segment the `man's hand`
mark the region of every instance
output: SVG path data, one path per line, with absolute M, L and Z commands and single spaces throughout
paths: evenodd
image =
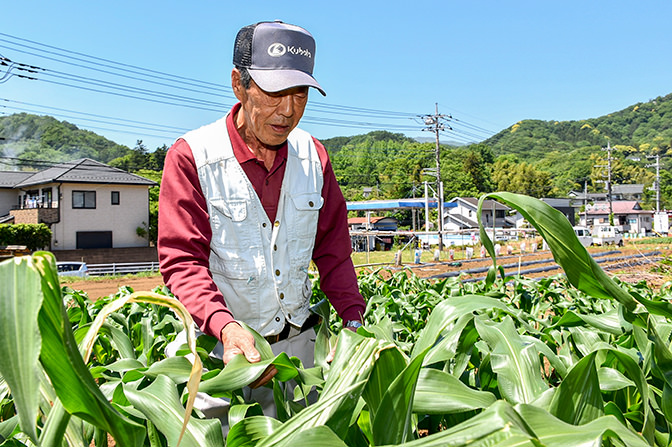
M 226 325 L 221 333 L 221 339 L 223 346 L 223 361 L 225 365 L 229 363 L 234 356 L 238 354 L 243 354 L 250 363 L 254 363 L 259 362 L 261 358 L 259 353 L 255 346 L 254 338 L 251 333 L 236 323 L 233 322 Z M 273 365 L 269 365 L 262 375 L 250 385 L 250 388 L 256 388 L 265 384 L 278 372 Z

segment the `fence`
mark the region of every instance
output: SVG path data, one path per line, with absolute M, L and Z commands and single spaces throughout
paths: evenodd
M 89 275 L 92 276 L 117 275 L 128 274 L 143 272 L 153 272 L 159 270 L 159 262 L 139 262 L 137 263 L 122 263 L 100 264 L 92 264 L 88 266 Z

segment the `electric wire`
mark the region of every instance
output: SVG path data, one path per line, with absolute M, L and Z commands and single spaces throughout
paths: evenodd
M 92 70 L 108 76 L 118 76 L 125 79 L 199 94 L 219 99 L 236 99 L 232 95 L 232 89 L 226 85 L 176 75 L 110 60 L 33 41 L 0 32 L 0 46 L 17 52 L 83 69 Z M 169 105 L 220 113 L 224 113 L 230 108 L 231 104 L 130 85 L 40 67 L 36 65 L 20 63 L 4 58 L 8 62 L 13 63 L 5 71 L 4 77 L 0 77 L 0 82 L 5 82 L 13 76 L 99 93 Z M 320 103 L 308 103 L 307 113 L 302 122 L 324 126 L 363 129 L 373 129 L 404 132 L 415 132 L 422 129 L 411 123 L 405 124 L 401 123 L 379 122 L 379 120 L 411 120 L 421 115 L 411 113 Z M 486 139 L 494 134 L 486 129 L 460 120 L 452 119 L 457 128 L 446 134 L 454 141 L 467 144 Z M 335 114 L 341 116 L 350 116 L 366 119 L 362 120 L 339 119 L 328 116 Z M 31 74 L 23 75 L 13 72 L 11 68 Z M 325 118 L 314 113 L 327 115 Z

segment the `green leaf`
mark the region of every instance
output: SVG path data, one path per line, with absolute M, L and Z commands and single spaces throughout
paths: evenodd
M 133 406 L 141 411 L 159 430 L 166 438 L 170 447 L 177 447 L 180 436 L 185 409 L 180 402 L 176 384 L 166 376 L 159 375 L 153 383 L 141 390 L 128 385 L 124 385 L 124 393 Z M 180 445 L 184 447 L 218 446 L 223 444 L 221 425 L 218 419 L 201 420 L 190 418 Z
M 556 262 L 562 267 L 570 283 L 578 289 L 592 296 L 600 298 L 614 298 L 631 311 L 635 309 L 637 303 L 631 295 L 621 288 L 604 272 L 590 255 L 584 246 L 578 240 L 570 223 L 562 213 L 540 200 L 523 195 L 505 192 L 497 192 L 480 196 L 477 215 L 479 220 L 480 232 L 480 239 L 496 265 L 494 247 L 481 222 L 482 204 L 488 198 L 493 198 L 501 201 L 520 212 L 523 217 L 535 228 L 544 239 L 548 245 Z
M 173 357 L 169 357 L 153 364 L 143 372 L 147 377 L 154 378 L 160 375 L 165 375 L 178 384 L 187 382 L 191 373 L 192 365 L 190 361 L 185 356 L 177 356 Z
M 603 416 L 603 404 L 595 361 L 596 351 L 582 359 L 573 366 L 554 394 L 549 411 L 554 416 L 568 423 L 575 425 L 582 425 Z
M 499 400 L 486 410 L 479 414 L 459 424 L 423 438 L 401 444 L 394 444 L 398 447 L 475 447 L 497 446 L 538 447 L 540 444 L 533 442 L 533 436 L 528 430 L 526 423 L 509 403 Z M 385 447 L 393 447 L 389 445 Z
M 268 358 L 255 363 L 251 363 L 242 355 L 237 355 L 215 376 L 201 382 L 199 387 L 199 391 L 204 392 L 214 397 L 226 396 L 230 392 L 245 387 L 261 376 L 269 365 L 274 365 L 278 371 L 276 376 L 277 380 L 286 381 L 293 379 L 298 374 L 296 366 L 292 363 L 286 353 L 283 352 L 274 358 Z
M 247 447 L 256 446 L 259 441 L 268 437 L 282 425 L 280 421 L 270 417 L 260 416 L 254 416 L 244 419 L 230 428 L 226 442 L 226 447 Z
M 40 359 L 64 407 L 68 413 L 75 415 L 111 434 L 120 445 L 129 446 L 141 446 L 145 437 L 145 428 L 133 422 L 123 416 L 113 408 L 99 389 L 86 366 L 78 348 L 62 302 L 61 291 L 53 255 L 46 252 L 38 252 L 33 255 L 33 260 L 41 274 L 42 288 L 44 299 L 39 315 L 38 320 L 42 341 Z
M 496 401 L 496 397 L 491 393 L 470 388 L 454 376 L 446 372 L 429 368 L 423 368 L 420 372 L 413 402 L 413 412 L 421 414 L 448 414 L 488 408 Z
M 538 355 L 534 345 L 523 341 L 517 332 L 511 319 L 507 317 L 500 323 L 493 322 L 484 317 L 480 316 L 475 319 L 477 331 L 491 348 L 491 360 L 492 370 L 497 374 L 498 388 L 502 395 L 511 403 L 525 403 L 532 402 L 548 389 L 548 385 L 543 380 L 541 376 L 541 366 Z
M 642 437 L 625 427 L 614 416 L 605 416 L 583 425 L 566 424 L 542 409 L 534 406 L 521 404 L 515 408 L 543 445 L 549 447 L 558 447 L 598 445 L 603 445 L 603 437 L 620 440 L 623 444 L 629 447 L 644 447 L 649 445 Z
M 411 418 L 413 405 L 413 400 L 418 379 L 418 375 L 428 349 L 414 358 L 410 363 L 395 379 L 386 391 L 374 415 L 372 429 L 375 444 L 394 443 L 400 443 L 409 440 L 413 432 L 411 424 Z
M 17 257 L 0 263 L 0 359 L 0 372 L 11 389 L 22 430 L 30 437 L 33 442 L 37 443 L 36 421 L 39 409 L 39 370 L 38 361 L 41 344 L 41 338 L 38 326 L 38 313 L 41 307 L 43 298 L 40 277 L 30 257 Z
M 388 349 L 381 352 L 375 363 L 365 387 L 362 396 L 368 405 L 373 419 L 379 406 L 381 403 L 386 392 L 397 377 L 404 369 L 407 365 L 407 361 L 402 353 L 397 349 Z
M 499 309 L 505 312 L 511 312 L 505 303 L 500 300 L 494 298 L 478 295 L 462 295 L 464 296 L 449 297 L 437 305 L 433 310 L 413 349 L 412 357 L 423 351 L 428 347 L 432 346 L 445 329 L 461 316 L 483 309 Z

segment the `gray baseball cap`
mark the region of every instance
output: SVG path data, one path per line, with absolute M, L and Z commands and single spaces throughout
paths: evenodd
M 326 96 L 325 92 L 313 76 L 315 52 L 315 40 L 307 30 L 297 26 L 276 21 L 274 22 L 262 22 L 242 28 L 238 33 L 234 44 L 233 62 L 235 66 L 247 68 L 252 78 L 261 89 L 268 92 L 276 92 L 297 86 L 307 86 L 316 88 L 322 95 Z

